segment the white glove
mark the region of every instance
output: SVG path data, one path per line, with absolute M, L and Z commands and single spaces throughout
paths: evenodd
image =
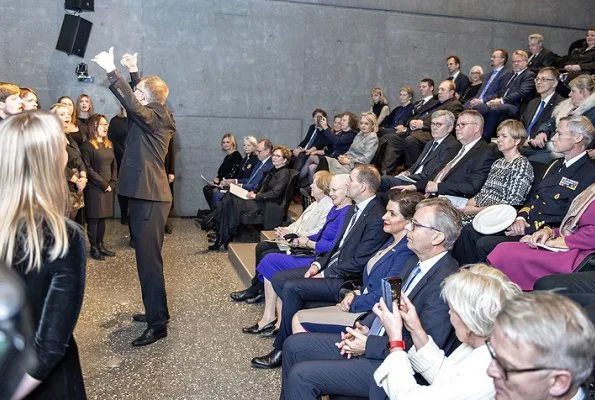
M 137 62 L 137 54 L 139 53 L 129 54 L 127 53 L 122 56 L 120 63 L 124 66 L 130 71 L 128 72 L 136 72 L 138 71 Z
M 103 51 L 96 55 L 92 60 L 108 73 L 113 72 L 116 68 L 114 61 L 113 46 L 107 51 L 109 52 Z

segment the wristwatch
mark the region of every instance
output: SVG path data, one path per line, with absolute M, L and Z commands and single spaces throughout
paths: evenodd
M 405 350 L 405 342 L 401 340 L 396 340 L 398 341 L 389 341 L 387 344 L 387 350 L 389 351 L 395 348 L 400 348 L 401 350 Z

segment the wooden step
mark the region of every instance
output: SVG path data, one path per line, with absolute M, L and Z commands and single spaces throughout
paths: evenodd
M 255 251 L 256 243 L 230 243 L 228 250 L 228 257 L 232 265 L 238 274 L 243 283 L 247 286 L 250 286 L 252 278 L 254 275 L 256 258 L 255 257 Z
M 276 236 L 275 231 L 273 230 L 269 230 L 265 231 L 260 231 L 261 241 L 270 240 L 275 240 Z

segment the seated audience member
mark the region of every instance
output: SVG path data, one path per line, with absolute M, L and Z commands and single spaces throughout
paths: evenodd
M 392 186 L 407 185 L 409 181 L 400 178 L 403 176 L 413 181 L 428 180 L 435 176 L 446 164 L 450 160 L 456 156 L 462 146 L 451 133 L 454 127 L 455 119 L 453 112 L 445 110 L 439 110 L 432 113 L 431 132 L 433 140 L 428 142 L 424 148 L 420 156 L 412 166 L 408 169 L 396 176 L 382 176 L 379 192 L 387 192 Z
M 301 182 L 300 187 L 306 186 L 312 183 L 312 179 L 314 174 L 317 170 L 321 161 L 327 166 L 326 157 L 337 158 L 347 152 L 352 144 L 357 134 L 357 130 L 359 126 L 358 116 L 351 112 L 346 112 L 341 115 L 341 122 L 340 131 L 331 130 L 328 126 L 326 118 L 321 118 L 321 126 L 324 128 L 322 132 L 328 142 L 330 143 L 321 155 L 318 151 L 311 154 L 308 158 L 300 173 Z
M 470 222 L 477 213 L 490 206 L 498 204 L 506 204 L 514 206 L 519 206 L 523 205 L 530 190 L 534 177 L 533 169 L 527 158 L 520 154 L 520 149 L 527 138 L 527 134 L 521 122 L 509 119 L 502 122 L 497 129 L 497 147 L 504 156 L 493 163 L 487 178 L 479 193 L 469 200 L 461 211 L 464 215 L 464 222 Z
M 401 303 L 393 302 L 393 312 L 389 311 L 382 298 L 374 309 L 385 327 L 390 345 L 390 353 L 373 375 L 377 385 L 382 386 L 390 399 L 493 399 L 495 394 L 493 381 L 485 372 L 491 361 L 490 354 L 486 346 L 486 340 L 490 337 L 495 320 L 506 301 L 520 294 L 521 290 L 502 273 L 484 264 L 476 264 L 464 267 L 443 281 L 441 295 L 449 307 L 450 319 L 456 335 L 461 343 L 453 353 L 446 358 L 445 352 L 439 348 L 425 331 L 414 306 L 405 295 L 401 299 Z M 401 345 L 403 338 L 403 326 L 413 338 L 413 345 L 406 353 Z M 419 385 L 413 376 L 414 372 L 421 374 L 430 386 Z
M 544 226 L 554 227 L 559 226 L 571 202 L 581 192 L 595 181 L 595 163 L 588 158 L 585 150 L 593 138 L 595 128 L 585 116 L 562 118 L 552 139 L 555 151 L 563 154 L 564 158 L 553 161 L 542 178 L 534 187 L 525 205 L 518 213 L 516 220 L 506 230 L 494 235 L 483 235 L 476 231 L 471 224 L 465 226 L 453 252 L 455 258 L 462 264 L 485 261 L 488 254 L 501 242 L 517 242 L 522 236 L 532 234 Z
M 546 164 L 550 163 L 554 157 L 550 149 L 546 146 L 551 137 L 551 132 L 539 130 L 542 125 L 550 120 L 554 109 L 564 99 L 555 91 L 558 83 L 559 71 L 552 67 L 545 67 L 539 71 L 535 79 L 535 85 L 539 97 L 530 101 L 525 109 L 519 118 L 526 128 L 529 137 L 523 147 L 522 152 L 530 161 Z
M 323 149 L 318 149 L 314 147 L 310 148 L 306 153 L 309 156 L 300 171 L 300 183 L 297 187 L 302 188 L 306 187 L 313 182 L 312 181 L 313 176 L 318 166 L 318 161 L 320 156 L 331 156 L 336 158 L 340 153 L 335 153 L 333 145 L 329 139 L 325 137 L 326 144 Z M 336 114 L 333 119 L 333 125 L 330 127 L 325 117 L 321 118 L 321 126 L 323 135 L 328 132 L 331 135 L 340 136 L 343 134 L 342 127 L 342 118 L 343 114 Z M 353 137 L 358 133 L 354 130 Z M 333 136 L 333 139 L 338 139 Z M 349 144 L 346 149 L 351 145 Z M 355 125 L 357 126 L 357 120 Z
M 483 81 L 482 82 L 483 76 L 483 67 L 475 65 L 471 68 L 469 74 L 470 80 L 470 84 L 460 97 L 459 100 L 461 103 L 465 104 L 477 95 L 482 85 Z
M 58 99 L 58 103 L 61 103 L 67 106 L 70 117 L 70 121 L 67 125 L 66 131 L 79 147 L 81 147 L 83 142 L 88 140 L 88 135 L 86 125 L 77 119 L 77 115 L 75 106 L 73 100 L 67 96 L 63 96 Z
M 223 180 L 235 178 L 238 174 L 242 161 L 242 157 L 237 148 L 236 141 L 232 133 L 227 133 L 222 137 L 221 144 L 221 148 L 226 154 L 217 172 L 217 176 L 210 182 L 203 187 L 203 193 L 209 208 L 208 210 L 199 210 L 197 216 L 209 214 L 221 200 L 224 194 L 220 192 L 219 187 Z
M 407 260 L 414 254 L 407 246 L 407 242 L 405 226 L 414 214 L 416 205 L 423 199 L 422 195 L 416 192 L 408 192 L 390 191 L 386 214 L 382 217 L 384 224 L 384 232 L 392 235 L 376 254 L 369 259 L 363 271 L 363 282 L 360 290 L 345 292 L 344 287 L 337 294 L 337 305 L 302 310 L 294 315 L 292 326 L 292 333 L 309 332 L 342 332 L 346 326 L 352 326 L 361 315 L 372 310 L 373 306 L 382 295 L 382 278 L 398 277 Z
M 484 103 L 494 97 L 498 92 L 509 80 L 512 74 L 512 72 L 505 67 L 508 60 L 508 54 L 506 50 L 498 48 L 493 51 L 490 58 L 491 62 L 492 70 L 488 76 L 484 76 L 484 81 L 478 91 L 477 95 L 466 102 L 463 106 L 467 109 L 473 109 L 484 106 Z
M 253 171 L 254 166 L 256 166 L 259 161 L 257 152 L 257 148 L 258 140 L 253 136 L 246 136 L 243 140 L 243 146 L 244 156 L 240 165 L 240 168 L 235 178 L 237 178 L 239 183 L 243 179 L 249 179 Z
M 484 102 L 473 107 L 483 115 L 485 120 L 484 129 L 484 139 L 489 140 L 494 134 L 497 126 L 501 119 L 510 118 L 517 118 L 522 105 L 525 104 L 535 96 L 535 74 L 527 68 L 528 56 L 526 52 L 522 50 L 516 50 L 512 55 L 513 73 L 507 81 L 503 81 L 503 85 L 491 96 L 484 96 Z
M 287 339 L 283 348 L 283 362 L 282 399 L 315 398 L 323 393 L 371 398 L 385 398 L 384 390 L 375 384 L 373 374 L 388 355 L 389 339 L 383 332 L 380 319 L 372 313 L 353 328 L 347 328 L 347 334 L 307 333 L 293 335 Z M 456 272 L 459 266 L 449 253 L 461 229 L 460 214 L 445 199 L 426 199 L 418 204 L 414 217 L 406 227 L 409 248 L 416 254 L 404 266 L 400 275 L 403 281 L 402 291 L 414 306 L 424 329 L 432 338 L 434 343 L 448 353 L 454 344 L 453 329 L 449 321 L 448 304 L 440 297 L 440 285 L 446 277 Z M 407 330 L 403 330 L 404 349 L 412 348 L 413 339 Z
M 68 107 L 63 103 L 56 103 L 50 108 L 50 112 L 58 116 L 62 123 L 63 129 L 66 139 L 66 148 L 68 156 L 68 160 L 65 173 L 69 188 L 70 218 L 82 225 L 84 224 L 82 213 L 78 211 L 84 207 L 84 190 L 88 182 L 86 168 L 81 155 L 80 149 L 77 144 L 72 138 L 68 132 L 70 124 L 70 113 Z
M 310 204 L 303 212 L 296 221 L 286 227 L 279 227 L 275 228 L 275 232 L 276 238 L 280 239 L 289 234 L 294 234 L 307 237 L 314 235 L 322 229 L 326 222 L 327 215 L 335 203 L 339 204 L 342 200 L 340 194 L 344 185 L 346 191 L 348 176 L 344 174 L 332 176 L 328 171 L 320 171 L 314 174 L 313 182 L 311 186 L 311 194 L 315 201 Z M 256 273 L 250 287 L 241 291 L 231 292 L 230 297 L 235 301 L 245 301 L 250 304 L 259 302 L 264 299 L 264 286 Z M 256 266 L 268 253 L 280 253 L 282 252 L 276 242 L 262 241 L 256 245 L 255 254 Z M 333 198 L 328 194 L 333 191 Z
M 359 164 L 351 171 L 347 194 L 355 203 L 350 209 L 341 230 L 340 239 L 336 240 L 331 250 L 325 254 L 318 256 L 310 266 L 279 272 L 273 278 L 272 282 L 275 292 L 283 301 L 281 324 L 273 345 L 273 350 L 265 356 L 252 358 L 251 364 L 259 368 L 274 368 L 281 366 L 282 349 L 284 340 L 291 335 L 291 323 L 294 314 L 304 307 L 305 301 L 318 301 L 336 305 L 336 296 L 343 282 L 353 275 L 360 276 L 369 258 L 378 251 L 389 236 L 382 231 L 384 208 L 375 195 L 380 179 L 378 172 L 373 166 L 366 164 Z
M 545 226 L 532 234 L 523 236 L 519 242 L 501 243 L 488 255 L 488 261 L 497 268 L 501 270 L 525 290 L 532 290 L 536 279 L 555 273 L 569 273 L 574 271 L 586 257 L 595 251 L 595 184 L 591 184 L 573 200 L 559 228 L 552 228 Z M 541 245 L 563 249 L 566 251 L 553 251 L 539 246 Z
M 426 143 L 432 140 L 431 132 L 431 116 L 434 111 L 445 110 L 452 112 L 456 119 L 463 109 L 463 105 L 459 102 L 455 96 L 455 83 L 451 80 L 446 80 L 441 82 L 438 88 L 438 102 L 430 109 L 426 109 L 425 112 L 414 115 L 409 121 L 410 134 L 405 138 L 404 143 L 405 161 L 407 166 L 411 166 L 419 157 Z
M 115 252 L 106 248 L 104 244 L 104 238 L 106 226 L 106 219 L 113 216 L 114 191 L 117 180 L 117 168 L 112 142 L 107 138 L 108 126 L 106 118 L 99 114 L 93 114 L 88 121 L 88 129 L 90 140 L 84 143 L 80 153 L 85 164 L 89 181 L 85 188 L 85 214 L 87 222 L 87 232 L 90 245 L 90 254 L 93 259 L 104 260 L 106 256 L 111 257 L 115 256 Z
M 112 143 L 116 161 L 118 174 L 119 175 L 120 168 L 126 145 L 126 140 L 128 132 L 128 122 L 125 108 L 120 105 L 120 112 L 110 120 L 108 130 L 108 138 Z M 124 225 L 128 223 L 128 198 L 119 194 L 117 194 L 120 211 L 120 223 Z
M 348 175 L 336 175 L 331 182 L 331 195 L 334 207 L 327 213 L 325 225 L 317 232 L 309 236 L 299 236 L 293 240 L 293 246 L 312 252 L 311 256 L 299 256 L 291 254 L 279 253 L 266 254 L 256 266 L 257 275 L 259 280 L 264 283 L 265 307 L 262 318 L 253 326 L 241 329 L 245 333 L 263 333 L 267 332 L 272 336 L 277 332 L 281 323 L 281 303 L 271 284 L 271 279 L 277 272 L 302 267 L 308 267 L 317 257 L 326 253 L 333 247 L 338 238 L 350 205 L 351 201 L 347 194 Z M 277 305 L 277 315 L 274 314 Z
M 5 119 L 12 115 L 17 114 L 23 111 L 23 101 L 20 96 L 20 90 L 18 86 L 8 83 L 4 83 L 0 82 L 0 122 Z
M 418 181 L 414 184 L 401 185 L 394 187 L 401 190 L 415 190 L 432 195 L 449 195 L 470 198 L 478 193 L 486 180 L 492 165 L 496 158 L 496 154 L 489 145 L 482 140 L 483 117 L 475 110 L 465 110 L 459 116 L 455 129 L 457 139 L 462 145 L 457 155 L 448 162 L 433 178 L 427 177 Z
M 578 272 L 563 274 L 554 274 L 543 277 L 537 280 L 534 285 L 534 290 L 554 290 L 558 293 L 570 298 L 583 306 L 588 313 L 591 321 L 595 321 L 595 271 L 587 271 L 583 272 Z
M 451 80 L 455 83 L 456 89 L 455 88 L 457 100 L 465 91 L 470 84 L 469 78 L 461 72 L 461 63 L 459 57 L 455 55 L 451 55 L 446 58 L 446 64 L 449 74 L 447 80 Z
M 23 104 L 23 111 L 37 110 L 39 107 L 38 97 L 34 90 L 29 88 L 20 88 L 20 93 L 19 95 L 22 100 Z
M 36 111 L 23 113 L 6 119 L 0 126 L 0 186 L 4 190 L 3 203 L 5 207 L 1 214 L 0 265 L 7 266 L 19 274 L 24 285 L 34 333 L 26 339 L 27 345 L 31 345 L 31 359 L 15 393 L 13 399 L 87 399 L 77 349 L 73 334 L 84 296 L 86 255 L 84 235 L 79 226 L 65 218 L 65 206 L 68 201 L 68 190 L 64 181 L 64 171 L 67 161 L 66 142 L 60 121 L 55 116 L 45 112 Z M 7 393 L 1 393 L 0 397 L 6 398 Z
M 583 310 L 574 302 L 557 294 L 548 292 L 530 292 L 506 301 L 495 322 L 491 337 L 487 344 L 493 360 L 487 370 L 488 375 L 493 378 L 496 391 L 496 399 L 530 399 L 535 400 L 570 399 L 575 400 L 586 399 L 587 395 L 580 386 L 585 382 L 592 372 L 595 353 L 595 328 Z
M 292 164 L 293 168 L 299 171 L 303 166 L 311 151 L 323 149 L 326 145 L 325 136 L 321 133 L 324 129 L 321 125 L 321 118 L 327 119 L 327 114 L 324 110 L 317 108 L 312 113 L 313 124 L 311 124 L 305 137 L 293 151 Z
M 570 98 L 561 102 L 555 107 L 549 120 L 541 125 L 538 129 L 539 132 L 543 132 L 549 136 L 553 136 L 560 119 L 567 116 L 572 116 L 585 115 L 595 126 L 595 79 L 591 76 L 583 74 L 575 78 L 569 83 L 570 91 Z
M 87 125 L 89 118 L 94 114 L 94 110 L 93 103 L 90 96 L 84 93 L 79 96 L 77 100 L 76 111 L 77 119 L 83 124 Z
M 561 70 L 566 71 L 567 75 L 565 81 L 569 81 L 582 74 L 595 74 L 595 26 L 593 26 L 588 29 L 586 37 L 586 42 L 585 46 L 573 50 L 566 60 L 562 64 Z
M 234 195 L 229 194 L 224 198 L 228 200 L 222 202 L 220 207 L 215 210 L 214 215 L 216 227 L 216 239 L 213 245 L 209 246 L 208 250 L 213 251 L 217 250 L 223 245 L 226 250 L 229 242 L 233 239 L 241 223 L 240 220 L 242 214 L 255 213 L 263 213 L 265 202 L 273 202 L 280 203 L 284 197 L 286 188 L 289 183 L 290 175 L 290 171 L 287 165 L 291 156 L 290 150 L 283 146 L 278 146 L 273 149 L 271 157 L 272 161 L 272 167 L 262 179 L 262 184 L 258 192 L 250 191 L 246 194 L 247 199 L 243 199 Z M 261 145 L 262 141 L 258 144 Z
M 347 152 L 335 158 L 326 156 L 325 158 L 328 165 L 328 170 L 333 174 L 348 173 L 353 170 L 356 164 L 367 164 L 371 162 L 375 154 L 378 147 L 378 138 L 377 136 L 378 126 L 376 118 L 374 114 L 370 112 L 365 112 L 360 116 L 359 127 L 360 131 L 355 137 Z
M 556 60 L 556 55 L 550 50 L 543 46 L 544 37 L 540 34 L 534 33 L 528 36 L 528 47 L 530 56 L 529 56 L 527 68 L 537 75 L 540 70 L 545 67 L 549 67 L 553 66 Z
M 371 90 L 370 94 L 371 98 L 371 105 L 370 112 L 376 116 L 378 124 L 379 126 L 390 112 L 388 101 L 381 88 L 376 87 Z

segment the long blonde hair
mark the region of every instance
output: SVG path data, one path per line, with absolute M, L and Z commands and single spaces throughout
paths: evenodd
M 69 206 L 67 185 L 62 164 L 66 144 L 61 122 L 57 116 L 43 111 L 26 111 L 6 119 L 0 127 L 0 154 L 0 186 L 3 190 L 0 202 L 0 261 L 9 266 L 26 261 L 27 272 L 41 268 L 44 254 L 52 261 L 66 254 L 69 246 L 66 217 Z M 22 247 L 22 251 L 16 251 Z

